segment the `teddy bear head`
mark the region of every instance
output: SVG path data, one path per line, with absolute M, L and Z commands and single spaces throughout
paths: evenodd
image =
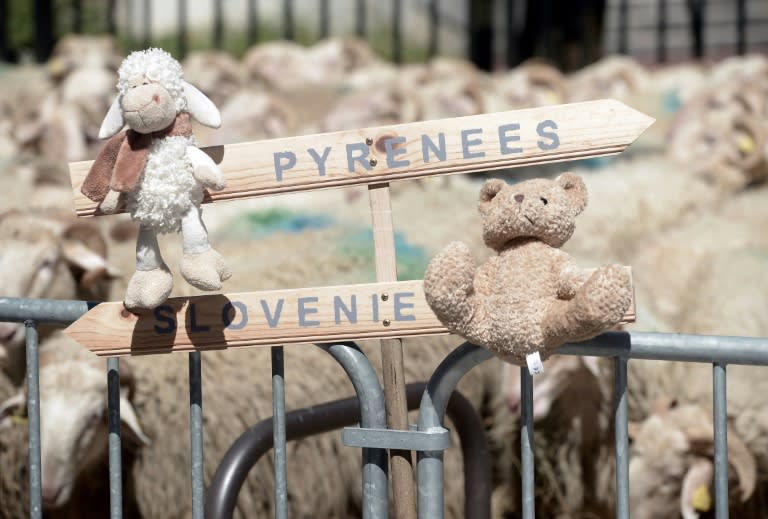
M 583 211 L 587 203 L 587 190 L 581 178 L 571 173 L 565 173 L 554 179 L 533 179 L 514 184 L 507 184 L 503 179 L 489 179 L 481 189 L 479 207 L 483 225 L 483 238 L 486 245 L 497 251 L 504 249 L 512 241 L 523 238 L 532 238 L 537 239 L 553 247 L 561 247 L 571 236 L 575 227 L 575 217 Z

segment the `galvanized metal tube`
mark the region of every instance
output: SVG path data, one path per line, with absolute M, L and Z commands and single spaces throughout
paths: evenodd
M 418 431 L 425 431 L 442 426 L 448 401 L 451 394 L 461 378 L 475 366 L 490 358 L 492 354 L 483 348 L 465 342 L 448 355 L 435 370 L 424 393 L 420 406 L 418 422 Z M 418 518 L 423 519 L 439 519 L 443 517 L 444 502 L 443 493 L 443 451 L 419 451 L 418 456 L 417 476 L 418 492 Z
M 0 322 L 24 322 L 28 320 L 44 323 L 52 323 L 69 324 L 78 319 L 97 303 L 83 301 L 65 300 L 37 299 L 9 298 L 0 298 Z
M 628 363 L 627 359 L 620 357 L 615 357 L 615 406 L 614 413 L 616 480 L 616 519 L 629 519 L 629 469 L 628 422 L 627 379 Z
M 522 491 L 522 519 L 535 519 L 535 504 L 533 434 L 534 429 L 533 406 L 533 381 L 532 376 L 526 367 L 520 367 L 521 379 L 521 469 Z
M 26 329 L 26 360 L 27 372 L 26 376 L 27 390 L 27 403 L 29 438 L 29 479 L 30 519 L 42 519 L 41 456 L 40 423 L 38 334 L 35 321 L 29 320 L 24 322 Z
M 202 388 L 201 355 L 199 351 L 189 352 L 189 380 L 190 402 L 190 428 L 191 450 L 191 474 L 192 496 L 192 519 L 203 519 L 204 515 L 203 443 L 202 402 Z
M 367 17 L 366 0 L 356 0 L 356 35 L 362 37 L 366 37 L 367 27 Z
M 257 0 L 247 0 L 247 40 L 249 46 L 255 44 L 258 39 L 258 15 Z
M 348 375 L 360 400 L 361 428 L 386 428 L 386 415 L 384 395 L 376 374 L 367 358 L 354 343 L 333 344 L 317 346 L 332 355 Z M 386 449 L 363 448 L 363 519 L 386 519 L 388 515 L 388 483 L 387 478 L 388 466 Z
M 285 397 L 284 364 L 284 354 L 282 346 L 271 347 L 272 377 L 273 425 L 273 442 L 275 485 L 275 519 L 287 519 L 288 515 L 287 492 L 286 436 Z
M 178 0 L 178 4 L 177 9 L 178 19 L 177 23 L 178 27 L 177 33 L 178 43 L 178 54 L 179 58 L 184 58 L 187 53 L 187 33 L 188 35 L 187 26 L 187 0 Z
M 110 519 L 121 519 L 123 514 L 122 477 L 120 403 L 119 358 L 110 356 L 107 360 L 107 399 L 109 476 L 110 502 Z
M 729 515 L 728 502 L 728 468 L 727 427 L 726 378 L 726 365 L 722 363 L 713 363 L 713 404 L 714 442 L 715 454 L 714 458 L 715 472 L 715 519 L 727 519 Z
M 754 365 L 768 365 L 768 338 L 759 338 L 658 333 L 643 333 L 607 332 L 593 339 L 563 346 L 557 350 L 558 354 L 568 354 L 609 357 L 620 356 L 630 359 L 663 360 Z

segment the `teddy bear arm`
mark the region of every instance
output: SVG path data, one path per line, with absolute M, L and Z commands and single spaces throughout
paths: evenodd
M 222 172 L 210 156 L 195 146 L 187 146 L 187 155 L 193 167 L 193 176 L 204 186 L 216 191 L 222 190 L 226 186 L 226 182 Z
M 474 279 L 476 271 L 476 264 L 467 245 L 461 242 L 453 242 L 447 246 L 433 258 L 426 270 L 424 278 L 424 288 L 427 302 L 440 320 L 450 328 L 456 330 L 465 327 L 467 323 L 471 322 L 475 311 L 476 298 L 474 286 Z

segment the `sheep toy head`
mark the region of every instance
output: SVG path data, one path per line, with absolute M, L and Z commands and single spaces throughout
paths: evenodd
M 191 128 L 190 116 L 205 126 L 219 127 L 221 123 L 220 111 L 204 94 L 184 80 L 181 66 L 168 52 L 153 48 L 130 54 L 122 63 L 118 71 L 118 96 L 112 104 L 100 128 L 99 137 L 109 139 L 97 157 L 81 187 L 82 193 L 98 204 L 102 213 L 112 213 L 124 205 L 133 219 L 141 223 L 137 242 L 137 269 L 129 283 L 124 300 L 125 307 L 134 311 L 154 308 L 163 303 L 173 289 L 172 274 L 161 258 L 156 233 L 182 232 L 184 253 L 180 268 L 182 276 L 192 285 L 202 290 L 220 290 L 222 282 L 230 277 L 230 271 L 219 254 L 210 246 L 200 210 L 205 188 L 220 190 L 225 186 L 223 174 L 211 158 L 196 147 Z M 128 129 L 121 131 L 127 123 Z

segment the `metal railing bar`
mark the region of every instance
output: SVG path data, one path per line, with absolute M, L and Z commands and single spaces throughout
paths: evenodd
M 618 26 L 619 30 L 618 39 L 619 37 L 618 46 L 618 53 L 624 54 L 628 52 L 629 24 L 629 8 L 630 8 L 628 0 L 619 0 L 618 17 Z
M 284 11 L 283 13 L 284 17 L 283 21 L 284 29 L 284 35 L 285 39 L 290 40 L 294 40 L 295 34 L 295 25 L 293 4 L 293 0 L 283 0 L 284 7 Z
M 533 379 L 527 367 L 520 367 L 521 379 L 520 378 L 521 392 L 521 480 L 522 488 L 522 519 L 535 519 L 534 452 L 534 441 L 533 437 L 534 431 L 533 402 Z
M 36 299 L 8 298 L 0 298 L 0 322 L 23 322 L 30 320 L 42 323 L 49 323 L 70 324 L 79 318 L 98 303 L 93 302 L 70 300 Z
M 273 425 L 273 442 L 275 485 L 275 519 L 287 519 L 288 515 L 287 490 L 286 436 L 285 395 L 284 364 L 284 354 L 282 346 L 271 347 L 272 375 Z
M 419 408 L 418 431 L 426 431 L 436 427 L 441 427 L 450 395 L 462 377 L 475 366 L 492 357 L 491 353 L 483 348 L 469 343 L 463 343 L 449 354 L 436 368 L 423 395 Z M 444 492 L 443 451 L 419 451 L 418 456 L 417 474 L 418 492 L 418 518 L 423 519 L 441 519 L 443 515 Z
M 491 498 L 492 486 L 490 470 L 491 463 L 484 424 L 476 409 L 459 391 L 455 390 L 449 400 L 446 413 L 451 420 L 460 439 L 464 466 L 465 516 L 469 519 L 489 519 L 491 515 Z M 233 516 L 238 496 L 250 470 L 273 445 L 273 418 L 270 417 L 249 428 L 233 444 L 223 457 L 211 481 L 206 500 L 206 519 L 229 519 Z M 320 434 L 358 423 L 360 419 L 359 400 L 356 396 L 323 404 L 311 406 L 286 413 L 286 436 L 288 441 L 304 438 L 313 434 Z M 408 409 L 412 410 L 418 407 L 426 386 L 423 381 L 406 385 Z
M 366 4 L 366 0 L 357 0 L 356 5 L 356 34 L 360 37 L 365 37 L 366 35 L 367 25 L 366 21 L 367 15 Z
M 116 0 L 108 0 L 106 10 L 106 29 L 108 33 L 112 35 L 116 35 L 115 10 L 115 6 Z
M 187 0 L 178 0 L 177 14 L 178 16 L 178 49 L 179 57 L 182 58 L 186 56 L 187 52 Z
M 83 22 L 82 9 L 82 0 L 72 0 L 72 4 L 71 6 L 73 18 L 72 27 L 73 32 L 77 34 L 81 34 L 83 27 L 82 20 Z
M 657 41 L 657 60 L 660 64 L 666 62 L 667 58 L 667 46 L 666 42 L 667 26 L 667 0 L 657 0 L 657 33 L 656 37 Z
M 223 4 L 222 0 L 214 0 L 213 39 L 213 46 L 218 50 L 223 49 L 223 39 L 224 33 L 223 28 L 224 24 L 223 17 Z
M 329 37 L 330 25 L 329 0 L 320 0 L 320 21 L 319 34 L 322 39 Z
M 26 372 L 28 425 L 29 431 L 29 479 L 30 519 L 42 519 L 41 453 L 40 428 L 39 365 L 37 324 L 31 320 L 25 320 L 26 359 L 27 373 Z
M 120 389 L 119 358 L 110 356 L 107 360 L 107 391 L 108 445 L 109 477 L 110 501 L 110 519 L 121 519 L 123 515 L 122 472 L 120 414 Z
M 736 4 L 737 6 L 736 24 L 737 34 L 737 54 L 742 55 L 746 52 L 747 42 L 747 37 L 746 33 L 747 29 L 747 4 L 746 0 L 737 0 Z
M 258 39 L 258 9 L 257 0 L 247 0 L 247 40 L 249 46 L 255 44 Z
M 428 55 L 429 58 L 433 58 L 437 55 L 439 48 L 439 33 L 440 21 L 439 0 L 429 0 L 429 32 Z
M 615 364 L 615 408 L 614 413 L 616 480 L 616 519 L 629 519 L 629 447 L 628 422 L 627 379 L 628 363 L 627 358 L 615 357 Z
M 201 355 L 199 351 L 189 353 L 189 381 L 190 403 L 190 438 L 192 503 L 192 519 L 204 519 L 204 469 L 203 446 L 202 399 L 202 380 Z
M 143 44 L 144 48 L 150 47 L 152 30 L 151 26 L 152 18 L 151 10 L 152 6 L 150 0 L 144 0 L 143 5 L 143 26 L 144 34 L 143 32 L 144 40 Z
M 727 414 L 726 391 L 726 365 L 721 363 L 713 363 L 713 408 L 714 438 L 715 492 L 715 519 L 727 519 L 729 514 L 728 505 L 728 467 L 727 432 L 727 425 L 726 418 Z
M 661 360 L 752 365 L 768 365 L 768 338 L 762 338 L 661 333 L 651 332 L 606 332 L 595 338 L 583 342 L 564 345 L 557 350 L 557 354 L 609 357 L 618 356 L 629 359 Z
M 364 353 L 352 342 L 332 345 L 322 344 L 316 346 L 331 354 L 345 371 L 353 385 L 361 405 L 361 426 L 365 428 L 386 428 L 386 415 L 384 393 L 374 370 Z M 363 519 L 386 518 L 388 514 L 388 455 L 385 449 L 362 448 L 363 468 L 362 496 L 363 500 Z
M 397 64 L 401 64 L 403 60 L 402 51 L 402 32 L 401 28 L 402 12 L 402 0 L 392 0 L 393 9 L 392 22 L 392 61 Z

